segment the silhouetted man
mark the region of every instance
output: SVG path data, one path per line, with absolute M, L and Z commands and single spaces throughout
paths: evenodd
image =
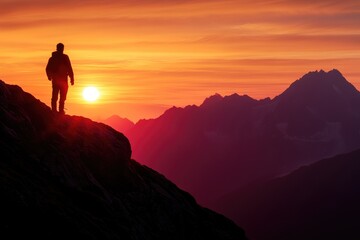
M 64 107 L 68 89 L 68 75 L 71 81 L 71 85 L 74 85 L 74 76 L 69 56 L 63 53 L 64 49 L 64 44 L 58 43 L 56 47 L 56 51 L 52 53 L 52 55 L 49 59 L 46 68 L 46 73 L 49 80 L 52 81 L 52 90 L 51 107 L 54 112 L 58 111 L 57 110 L 57 102 L 59 93 L 60 93 L 59 108 L 59 113 L 65 114 Z

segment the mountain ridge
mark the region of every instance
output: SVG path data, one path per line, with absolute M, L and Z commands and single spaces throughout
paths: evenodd
M 358 187 L 360 180 L 358 173 L 360 169 L 360 148 L 352 152 L 341 154 L 331 158 L 323 159 L 310 165 L 302 167 L 287 175 L 266 182 L 256 183 L 231 194 L 238 196 L 225 196 L 219 201 L 216 209 L 226 213 L 246 228 L 250 239 L 328 239 L 358 239 L 360 235 L 358 232 L 360 207 L 358 205 L 360 194 Z
M 124 133 L 124 134 L 136 124 L 127 118 L 123 118 L 117 115 L 113 115 L 108 118 L 102 121 L 104 123 L 110 126 L 120 132 Z
M 205 105 L 196 106 L 192 105 L 184 108 L 173 107 L 158 118 L 150 120 L 142 120 L 126 133 L 132 143 L 134 155 L 142 163 L 159 171 L 190 192 L 205 205 L 211 207 L 211 198 L 233 190 L 230 186 L 240 185 L 285 174 L 299 167 L 343 152 L 347 152 L 360 147 L 360 129 L 358 123 L 360 119 L 360 94 L 353 85 L 346 80 L 338 70 L 333 70 L 328 72 L 322 71 L 309 72 L 300 78 L 281 94 L 273 99 L 266 98 L 261 100 L 256 100 L 246 95 L 242 96 L 235 94 L 226 97 L 216 94 L 204 101 Z M 352 94 L 339 94 L 339 90 L 343 92 Z M 210 183 L 204 180 L 211 179 Z

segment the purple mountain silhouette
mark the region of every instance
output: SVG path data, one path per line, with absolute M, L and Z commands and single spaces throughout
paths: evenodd
M 269 181 L 248 186 L 224 197 L 216 207 L 233 218 L 245 228 L 250 239 L 268 240 L 277 239 L 291 239 L 295 240 L 306 239 L 326 239 L 330 240 L 345 239 L 360 239 L 360 234 L 358 230 L 360 225 L 360 208 L 359 204 L 360 198 L 360 149 L 356 151 L 317 162 L 309 166 L 303 167 L 286 176 Z
M 0 143 L 1 149 L 0 172 L 0 210 L 1 214 L 0 223 L 1 236 L 13 239 L 27 238 L 46 239 L 195 239 L 245 239 L 243 231 L 232 222 L 221 215 L 199 206 L 191 195 L 181 190 L 161 175 L 131 159 L 131 148 L 127 137 L 104 124 L 97 123 L 82 117 L 56 115 L 44 104 L 17 86 L 8 85 L 0 80 Z
M 121 117 L 117 115 L 113 115 L 102 122 L 112 127 L 116 130 L 125 134 L 135 125 L 133 122 L 126 118 L 121 118 Z
M 172 107 L 157 119 L 139 121 L 127 134 L 132 144 L 134 157 L 139 161 L 157 170 L 186 190 L 190 192 L 202 203 L 209 207 L 214 207 L 214 201 L 225 193 L 231 192 L 255 181 L 261 181 L 289 173 L 302 165 L 309 164 L 324 158 L 353 150 L 360 147 L 360 93 L 336 69 L 328 72 L 320 71 L 310 72 L 292 84 L 284 93 L 273 99 L 256 100 L 246 96 L 233 95 L 224 97 L 217 94 L 205 100 L 201 106 L 190 106 L 183 108 Z

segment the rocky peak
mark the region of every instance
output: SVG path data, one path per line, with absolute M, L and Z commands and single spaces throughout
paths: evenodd
M 343 76 L 338 70 L 335 69 L 328 72 L 322 71 L 324 70 L 310 72 L 306 74 L 298 80 L 291 84 L 289 88 L 283 93 L 278 97 L 282 98 L 286 98 L 290 96 L 293 98 L 301 97 L 306 98 L 318 96 L 321 97 L 330 97 L 334 96 L 341 95 L 348 97 L 352 97 L 359 93 L 353 85 L 346 80 Z
M 219 94 L 217 93 L 205 99 L 201 106 L 213 106 L 211 105 L 217 104 L 223 100 L 223 97 Z
M 104 120 L 103 122 L 108 125 L 112 127 L 118 131 L 121 132 L 125 133 L 135 125 L 133 122 L 126 118 L 123 118 L 117 115 L 112 115 L 112 116 Z

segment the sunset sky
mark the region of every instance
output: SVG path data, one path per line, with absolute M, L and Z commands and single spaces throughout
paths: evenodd
M 353 84 L 360 90 L 360 0 L 324 1 L 296 0 L 226 0 L 222 1 L 206 0 L 130 0 L 123 1 L 106 0 L 0 0 L 0 79 L 9 84 L 16 84 L 50 106 L 51 84 L 46 77 L 44 68 L 58 41 L 65 44 L 65 52 L 71 59 L 75 75 L 75 86 L 70 87 L 65 107 L 68 114 L 86 116 L 98 121 L 114 114 L 136 121 L 143 118 L 155 118 L 165 110 L 173 106 L 199 105 L 207 97 L 216 93 L 227 95 L 234 93 L 245 94 L 257 99 L 279 95 L 294 81 L 309 71 L 338 69 Z M 92 85 L 100 90 L 100 99 L 92 103 L 84 102 L 81 93 L 83 88 Z

